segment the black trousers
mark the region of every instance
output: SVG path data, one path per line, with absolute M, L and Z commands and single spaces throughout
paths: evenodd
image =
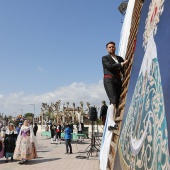
M 105 125 L 106 117 L 107 116 L 102 116 L 101 119 L 102 117 L 102 121 L 103 127 Z
M 120 96 L 122 87 L 122 81 L 120 79 L 112 78 L 104 78 L 103 81 L 105 90 L 108 97 L 110 101 L 110 104 L 116 104 L 116 108 L 117 106 L 118 108 Z
M 34 130 L 34 136 L 36 136 L 37 131 L 36 133 Z
M 51 130 L 51 137 L 52 139 L 55 135 L 55 131 L 53 130 Z
M 56 132 L 56 139 L 61 139 L 61 132 Z
M 71 139 L 65 139 L 66 149 L 67 154 L 69 151 L 70 148 L 70 153 L 72 153 L 72 152 Z M 69 150 L 68 148 L 69 146 Z

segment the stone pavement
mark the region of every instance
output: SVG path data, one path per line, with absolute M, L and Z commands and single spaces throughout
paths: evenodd
M 31 160 L 29 160 L 26 164 L 22 165 L 18 164 L 19 161 L 15 161 L 15 159 L 13 162 L 9 161 L 8 163 L 5 163 L 5 158 L 1 158 L 0 161 L 0 170 L 56 170 L 54 169 L 61 170 L 99 170 L 99 162 L 98 157 L 95 152 L 92 152 L 92 156 L 91 153 L 89 158 L 88 160 L 87 155 L 86 148 L 88 151 L 90 147 L 88 147 L 90 144 L 90 139 L 86 139 L 85 138 L 83 142 L 72 142 L 73 154 L 65 154 L 66 149 L 65 148 L 65 142 L 63 141 L 59 144 L 50 144 L 50 139 L 45 137 L 41 137 L 41 133 L 37 133 L 37 137 L 38 149 L 37 147 L 38 158 Z

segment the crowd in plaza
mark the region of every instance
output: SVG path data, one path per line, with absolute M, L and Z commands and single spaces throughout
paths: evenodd
M 0 158 L 6 157 L 5 163 L 7 163 L 10 161 L 16 160 L 20 161 L 17 163 L 21 164 L 25 164 L 28 160 L 35 159 L 37 158 L 37 141 L 36 134 L 38 130 L 38 127 L 36 122 L 33 126 L 27 119 L 23 121 L 23 124 L 19 123 L 17 127 L 14 126 L 14 124 L 9 122 L 7 126 L 3 128 L 3 133 L 0 133 Z M 73 123 L 71 122 L 66 122 L 61 125 L 60 123 L 53 123 L 51 122 L 50 124 L 46 124 L 45 131 L 50 131 L 51 133 L 51 141 L 50 139 L 51 144 L 56 143 L 56 144 L 60 143 L 61 145 L 61 133 L 64 133 L 64 138 L 66 147 L 66 151 L 65 154 L 72 154 L 71 137 L 72 132 L 73 134 Z M 78 133 L 82 133 L 83 131 L 83 127 L 84 127 L 83 123 L 79 122 L 77 125 L 77 129 Z
M 14 124 L 9 122 L 4 134 L 2 135 L 4 136 L 0 136 L 0 146 L 1 144 L 0 151 L 0 158 L 6 157 L 5 163 L 8 163 L 10 157 L 11 163 L 15 158 L 15 160 L 19 160 L 19 164 L 24 164 L 26 161 L 37 158 L 37 145 L 36 138 L 34 134 L 32 125 L 30 125 L 28 120 L 24 120 L 23 125 L 19 124 L 18 127 L 15 127 Z
M 17 126 L 16 127 L 14 123 L 10 122 L 9 121 L 7 126 L 3 125 L 0 130 L 0 158 L 6 157 L 5 162 L 6 163 L 11 162 L 14 160 L 18 160 L 19 165 L 20 164 L 24 164 L 29 160 L 38 158 L 37 157 L 37 138 L 38 126 L 36 122 L 33 124 L 29 120 L 25 119 L 21 122 L 18 122 Z M 82 142 L 82 138 L 81 135 L 84 135 L 83 132 L 85 128 L 83 123 L 79 121 L 76 125 L 76 127 L 74 126 L 72 121 L 68 122 L 67 121 L 63 123 L 57 123 L 50 121 L 45 123 L 45 127 L 44 130 L 50 134 L 50 141 L 48 141 L 52 144 L 61 144 L 61 140 L 65 141 L 66 150 L 65 154 L 72 154 L 73 152 L 71 143 L 73 139 L 73 130 L 78 132 L 76 134 L 77 137 L 79 133 L 78 141 Z M 107 111 L 107 106 L 104 100 L 102 103 L 100 114 L 100 118 L 102 121 L 104 127 Z M 61 135 L 65 134 L 63 139 L 63 135 L 61 139 Z

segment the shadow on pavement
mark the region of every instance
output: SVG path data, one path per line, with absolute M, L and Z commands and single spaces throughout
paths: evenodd
M 50 152 L 52 150 L 37 150 L 37 152 Z
M 30 165 L 42 163 L 47 162 L 55 161 L 60 159 L 62 158 L 52 158 L 50 159 L 40 159 L 30 160 L 25 163 L 25 165 Z
M 0 159 L 0 164 L 4 164 L 2 163 L 7 164 L 15 162 L 18 162 L 18 160 L 14 160 L 11 162 L 10 158 L 8 163 L 5 163 L 5 159 L 1 160 Z

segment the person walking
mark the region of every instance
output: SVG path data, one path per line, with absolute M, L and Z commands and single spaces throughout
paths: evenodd
M 84 125 L 83 123 L 79 121 L 79 123 L 77 125 L 78 134 L 82 134 L 83 133 Z M 82 142 L 82 138 L 81 135 L 78 139 L 78 141 Z
M 31 160 L 32 159 L 37 158 L 36 142 L 35 137 L 33 133 L 32 126 L 30 125 L 29 124 L 28 120 L 24 120 L 24 122 L 22 126 L 16 142 L 16 145 L 14 153 L 14 159 L 19 160 L 20 160 L 19 164 L 23 164 L 26 163 L 27 160 Z
M 70 154 L 72 154 L 72 150 L 71 141 L 71 129 L 69 125 L 68 124 L 67 122 L 65 125 L 65 131 L 64 129 L 65 137 L 66 151 L 65 155 L 66 154 L 68 154 L 69 153 L 69 149 L 70 149 Z
M 102 57 L 102 61 L 104 77 L 103 80 L 105 90 L 108 97 L 110 101 L 110 105 L 108 107 L 108 131 L 113 130 L 118 128 L 117 124 L 115 123 L 113 118 L 116 111 L 116 108 L 118 108 L 119 102 L 122 86 L 122 80 L 124 73 L 124 67 L 128 62 L 128 60 L 123 61 L 125 60 L 122 57 L 115 55 L 116 47 L 115 43 L 111 41 L 112 42 L 107 43 L 106 46 L 108 53 L 108 55 Z
M 4 141 L 4 154 L 6 159 L 5 161 L 7 164 L 9 160 L 7 159 L 10 157 L 11 157 L 11 161 L 13 161 L 13 158 L 15 146 L 17 137 L 17 132 L 15 128 L 13 123 L 9 123 L 9 124 L 6 131 Z
M 59 123 L 57 123 L 56 128 L 56 145 L 58 142 L 59 141 L 61 145 L 61 124 Z
M 35 137 L 38 130 L 38 126 L 37 123 L 35 123 L 33 129 L 34 135 Z
M 55 143 L 54 142 L 55 131 L 55 127 L 53 123 L 50 124 L 51 138 L 51 144 Z
M 83 133 L 84 125 L 83 123 L 79 121 L 77 125 L 77 128 L 78 134 L 82 134 Z

